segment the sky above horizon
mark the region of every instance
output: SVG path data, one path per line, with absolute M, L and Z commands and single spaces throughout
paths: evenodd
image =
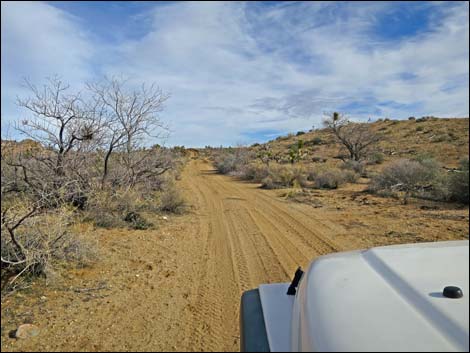
M 196 147 L 243 144 L 266 141 L 283 134 L 320 127 L 324 112 L 340 111 L 357 120 L 385 118 L 405 119 L 410 116 L 469 117 L 469 2 L 127 2 L 102 1 L 92 2 L 17 2 L 1 1 L 1 106 L 2 134 L 16 135 L 9 126 L 16 120 L 26 118 L 27 114 L 15 105 L 16 97 L 29 94 L 22 86 L 23 77 L 41 85 L 47 77 L 58 75 L 78 90 L 85 82 L 97 80 L 105 76 L 121 75 L 130 79 L 131 84 L 154 82 L 171 96 L 160 116 L 170 128 L 171 134 L 164 144 Z

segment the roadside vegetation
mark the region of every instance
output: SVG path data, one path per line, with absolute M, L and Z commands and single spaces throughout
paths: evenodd
M 450 130 L 445 124 L 455 123 L 447 119 L 440 119 L 433 117 L 414 118 L 403 122 L 388 120 L 371 123 L 359 123 L 351 121 L 343 115 L 335 112 L 324 119 L 324 129 L 288 135 L 263 144 L 256 144 L 249 147 L 225 148 L 207 148 L 219 173 L 227 174 L 260 184 L 262 188 L 273 189 L 281 188 L 314 189 L 337 189 L 347 184 L 361 183 L 367 185 L 366 192 L 388 197 L 398 198 L 406 205 L 411 198 L 444 202 L 469 203 L 469 174 L 468 151 L 468 128 L 459 134 Z M 401 138 L 410 141 L 402 146 L 397 146 L 394 140 L 399 128 L 397 124 L 406 125 L 405 135 Z M 414 139 L 419 141 L 414 147 L 399 153 L 396 149 L 400 147 L 409 147 Z M 443 154 L 436 157 L 434 143 L 439 143 Z M 452 147 L 457 163 L 446 155 Z M 422 140 L 421 134 L 430 135 L 426 139 Z
M 125 227 L 136 229 L 147 229 L 156 225 L 146 216 L 158 212 L 182 213 L 186 205 L 174 183 L 184 163 L 184 148 L 165 148 L 158 145 L 148 147 L 148 140 L 164 137 L 167 131 L 159 115 L 168 96 L 155 85 L 133 89 L 126 81 L 114 78 L 88 84 L 83 92 L 74 92 L 58 78 L 53 78 L 40 88 L 27 82 L 30 93 L 28 97 L 18 100 L 18 105 L 23 108 L 27 117 L 14 128 L 27 139 L 20 142 L 2 139 L 1 162 L 1 261 L 2 291 L 19 287 L 22 279 L 35 275 L 49 276 L 66 263 L 84 266 L 99 258 L 96 240 L 81 233 L 77 225 L 83 222 L 106 228 Z

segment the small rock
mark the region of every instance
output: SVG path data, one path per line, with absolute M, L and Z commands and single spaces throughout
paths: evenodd
M 15 333 L 15 338 L 20 339 L 25 339 L 37 336 L 37 334 L 38 336 L 40 331 L 38 327 L 32 324 L 23 324 L 18 327 Z
M 43 301 L 47 300 L 47 297 L 46 296 L 42 296 L 41 295 L 40 300 Z
M 162 219 L 164 220 L 168 220 L 168 217 L 167 216 L 163 216 Z

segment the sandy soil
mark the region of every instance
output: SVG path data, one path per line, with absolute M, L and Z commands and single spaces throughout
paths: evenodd
M 447 206 L 418 204 L 403 206 L 396 200 L 361 195 L 360 185 L 337 193 L 318 192 L 307 197 L 318 200 L 316 204 L 299 202 L 298 197 L 282 198 L 282 191 L 260 190 L 257 185 L 238 181 L 226 176 L 216 175 L 210 163 L 193 159 L 186 168 L 180 183 L 191 206 L 191 211 L 187 215 L 170 217 L 168 221 L 159 218 L 157 230 L 137 231 L 120 230 L 116 231 L 95 230 L 103 251 L 103 260 L 92 268 L 69 271 L 63 280 L 46 288 L 40 280 L 29 290 L 7 297 L 2 304 L 2 351 L 46 350 L 109 351 L 182 351 L 229 351 L 239 349 L 238 311 L 240 295 L 245 290 L 257 287 L 261 283 L 289 281 L 298 265 L 305 266 L 315 257 L 332 252 L 400 242 L 460 239 L 467 237 L 468 208 L 451 208 Z M 8 332 L 27 322 L 37 324 L 41 330 L 40 336 L 26 340 L 8 339 Z

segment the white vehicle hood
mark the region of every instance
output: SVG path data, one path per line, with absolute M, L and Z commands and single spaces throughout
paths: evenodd
M 291 351 L 469 351 L 469 241 L 457 241 L 381 247 L 359 252 L 335 254 L 319 258 L 311 264 L 300 283 L 293 309 L 291 328 Z M 464 296 L 459 299 L 445 298 L 442 294 L 443 288 L 452 285 L 462 289 Z

